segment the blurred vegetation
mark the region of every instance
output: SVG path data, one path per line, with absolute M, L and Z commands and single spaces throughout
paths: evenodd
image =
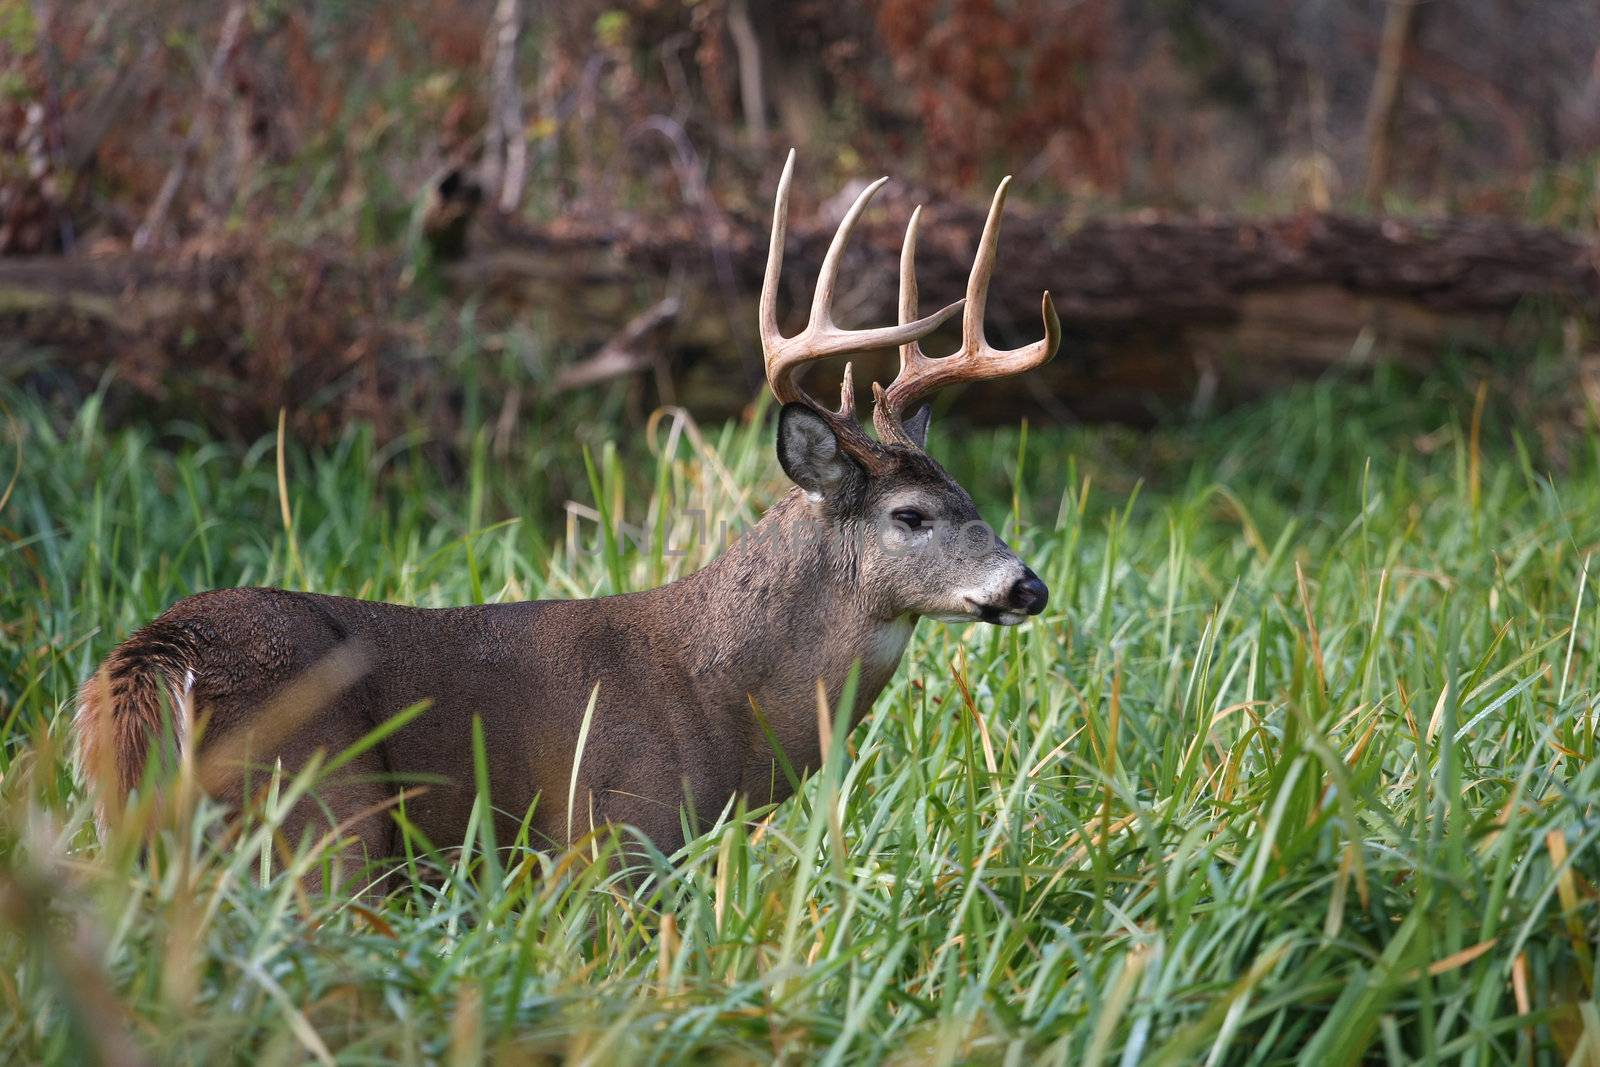
M 385 444 L 421 428 L 457 458 L 473 416 L 488 408 L 503 427 L 557 406 L 641 426 L 648 410 L 677 396 L 665 365 L 574 401 L 552 386 L 600 342 L 561 336 L 549 310 L 589 297 L 581 269 L 559 280 L 571 293 L 522 301 L 517 284 L 447 274 L 469 240 L 522 226 L 521 255 L 537 259 L 539 235 L 596 234 L 596 254 L 627 255 L 629 234 L 677 235 L 673 263 L 605 298 L 620 330 L 631 315 L 670 295 L 690 257 L 715 281 L 686 319 L 748 322 L 721 240 L 759 231 L 782 151 L 797 144 L 806 160 L 799 215 L 828 220 L 839 186 L 875 172 L 895 174 L 914 197 L 967 203 L 1007 172 L 1061 234 L 1100 214 L 1152 217 L 1338 209 L 1489 215 L 1593 231 L 1600 216 L 1600 11 L 1582 0 L 1553 0 L 1532 9 L 1485 0 L 1419 7 L 1390 123 L 1396 158 L 1379 203 L 1363 202 L 1369 100 L 1388 11 L 1383 0 L 1297 6 L 1237 0 L 1142 4 L 1112 0 L 879 0 L 861 5 L 743 0 L 579 0 L 551 5 L 509 0 L 350 0 L 301 6 L 269 0 L 0 1 L 0 253 L 13 268 L 66 252 L 70 263 L 120 263 L 127 272 L 83 291 L 41 266 L 31 289 L 0 292 L 0 378 L 70 410 L 111 381 L 104 408 L 112 424 L 204 412 L 210 431 L 249 440 L 273 424 L 281 407 L 304 438 L 332 442 L 349 421 L 370 423 Z M 714 339 L 672 326 L 677 368 L 706 354 L 727 412 L 757 392 L 757 378 L 724 381 L 751 339 L 732 327 Z M 145 267 L 175 276 L 148 299 L 136 283 Z M 527 150 L 522 180 L 511 180 L 510 142 Z M 112 314 L 74 318 L 88 304 Z
M 526 6 L 515 58 L 530 165 L 522 209 L 538 217 L 670 212 L 705 194 L 729 209 L 763 205 L 776 152 L 793 143 L 846 178 L 877 170 L 950 195 L 1016 172 L 1029 197 L 1071 199 L 1077 210 L 1153 206 L 1192 210 L 1290 210 L 1356 201 L 1367 147 L 1363 128 L 1386 3 L 1287 5 L 1241 0 L 1143 4 L 1098 0 L 1064 5 L 1035 0 L 884 0 L 858 5 L 738 0 L 579 0 Z M 0 8 L 5 60 L 0 109 L 0 252 L 131 240 L 178 158 L 191 158 L 188 176 L 159 237 L 165 242 L 266 227 L 302 239 L 327 234 L 388 247 L 404 240 L 418 200 L 441 169 L 481 162 L 493 106 L 494 0 L 222 4 L 189 0 L 108 0 L 94 5 L 8 0 Z M 1564 225 L 1595 225 L 1594 155 L 1600 144 L 1600 12 L 1582 0 L 1555 0 L 1532 7 L 1466 0 L 1420 7 L 1394 126 L 1404 150 L 1391 185 L 1395 207 L 1506 214 Z M 241 8 L 245 24 L 225 56 L 216 55 L 226 8 Z

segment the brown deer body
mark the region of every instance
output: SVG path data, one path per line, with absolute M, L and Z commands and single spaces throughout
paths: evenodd
M 963 350 L 942 360 L 925 358 L 916 344 L 962 305 L 915 320 L 914 213 L 902 259 L 900 325 L 856 332 L 835 328 L 829 314 L 840 251 L 877 184 L 866 191 L 842 224 L 821 270 L 811 323 L 793 339 L 778 332 L 775 307 L 793 154 L 780 184 L 761 318 L 769 381 L 780 401 L 778 458 L 796 486 L 748 533 L 703 570 L 655 590 L 594 599 L 426 609 L 271 589 L 226 589 L 184 599 L 119 646 L 83 688 L 75 729 L 80 762 L 109 809 L 140 782 L 151 748 L 169 731 L 184 746 L 196 720 L 205 723 L 201 749 L 231 745 L 255 771 L 214 790 L 231 803 L 264 781 L 260 768 L 298 769 L 317 753 L 336 755 L 419 701 L 428 708 L 330 775 L 285 827 L 292 839 L 308 826 L 343 822 L 368 859 L 396 855 L 400 837 L 389 807 L 401 788 L 421 786 L 406 802 L 405 817 L 437 846 L 461 844 L 476 795 L 472 720 L 481 720 L 498 841 L 509 841 L 531 807 L 534 844 L 559 845 L 606 823 L 629 824 L 668 854 L 683 842 L 683 827 L 709 826 L 736 796 L 763 805 L 792 792 L 767 730 L 797 772 L 819 766 L 818 684 L 833 707 L 856 663 L 860 672 L 851 721 L 858 721 L 893 675 L 918 617 L 1011 624 L 1042 610 L 1048 593 L 1035 574 L 983 525 L 969 496 L 922 449 L 926 416 L 905 417 L 914 400 L 948 382 L 1015 374 L 1053 356 L 1060 333 L 1045 295 L 1046 339 L 1015 352 L 998 352 L 983 342 L 981 321 L 1005 186 L 997 194 L 968 285 Z M 902 372 L 887 391 L 877 390 L 875 441 L 854 422 L 848 371 L 841 410 L 829 411 L 798 389 L 796 372 L 812 359 L 900 344 Z M 274 731 L 267 711 L 319 673 L 290 729 Z

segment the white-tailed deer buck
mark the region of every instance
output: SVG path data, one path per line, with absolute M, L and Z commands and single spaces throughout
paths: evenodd
M 1002 181 L 987 218 L 963 300 L 919 319 L 914 264 L 919 208 L 908 223 L 900 265 L 899 325 L 857 331 L 836 327 L 831 308 L 842 251 L 860 215 L 885 178 L 865 189 L 843 220 L 823 261 L 807 326 L 793 338 L 780 334 L 776 309 L 794 156 L 791 152 L 778 188 L 759 319 L 767 376 L 780 409 L 777 457 L 796 487 L 720 557 L 698 572 L 658 589 L 604 598 L 426 609 L 273 589 L 228 589 L 188 597 L 118 646 L 83 688 L 74 730 L 81 764 L 112 809 L 141 781 L 149 752 L 163 736 L 187 746 L 193 721 L 205 723 L 199 748 L 231 750 L 253 768 L 297 769 L 316 753 L 338 754 L 419 701 L 430 707 L 331 774 L 285 825 L 292 841 L 315 820 L 335 819 L 358 839 L 355 859 L 399 853 L 398 825 L 386 809 L 401 788 L 422 785 L 404 809 L 410 822 L 438 847 L 462 843 L 476 794 L 472 719 L 480 717 L 499 842 L 509 841 L 530 809 L 536 842 L 560 845 L 606 822 L 631 824 L 668 854 L 683 842 L 681 808 L 692 825 L 709 826 L 735 795 L 762 805 L 791 793 L 767 730 L 797 771 L 819 766 L 818 682 L 834 705 L 854 664 L 861 664 L 852 721 L 859 721 L 893 674 L 919 617 L 1013 625 L 1045 608 L 1047 587 L 980 519 L 969 494 L 923 451 L 928 411 L 908 415 L 915 403 L 943 385 L 1013 375 L 1048 362 L 1059 344 L 1059 326 L 1048 293 L 1043 296 L 1044 339 L 1017 350 L 999 351 L 985 341 L 983 319 L 1006 189 Z M 848 365 L 838 411 L 815 402 L 797 383 L 803 368 L 819 359 L 898 345 L 901 370 L 887 390 L 874 384 L 876 441 L 855 423 Z M 918 343 L 965 304 L 961 348 L 949 357 L 928 358 Z M 265 780 L 237 770 L 216 793 L 232 803 Z M 325 670 L 341 648 L 360 670 Z M 574 777 L 580 732 L 597 686 L 586 739 Z M 296 704 L 287 729 L 270 720 Z

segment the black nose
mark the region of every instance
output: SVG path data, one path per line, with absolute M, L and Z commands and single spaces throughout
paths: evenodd
M 1049 592 L 1047 587 L 1032 570 L 1024 567 L 1024 577 L 1015 582 L 1010 591 L 1010 602 L 1013 607 L 1030 615 L 1036 615 L 1043 611 L 1048 602 Z

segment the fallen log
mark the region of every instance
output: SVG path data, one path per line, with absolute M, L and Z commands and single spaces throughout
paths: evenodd
M 1551 313 L 1600 322 L 1600 245 L 1592 237 L 1486 219 L 1412 220 L 1315 214 L 1265 220 L 1095 220 L 1071 230 L 1042 212 L 1023 210 L 1008 218 L 987 313 L 995 343 L 1019 344 L 1038 335 L 1040 288 L 1050 288 L 1066 332 L 1061 357 L 1029 382 L 1035 405 L 1076 417 L 1144 421 L 1162 413 L 1253 397 L 1340 366 L 1388 360 L 1425 370 L 1448 352 L 1518 353 L 1547 336 Z M 717 393 L 731 377 L 754 389 L 760 382 L 752 319 L 765 253 L 765 230 L 754 220 L 705 235 L 671 229 L 535 229 L 502 222 L 451 275 L 463 291 L 489 294 L 551 315 L 560 335 L 592 342 L 608 333 L 639 303 L 638 290 L 676 277 L 688 302 L 663 344 L 676 355 L 679 397 L 686 403 L 725 408 Z M 960 296 L 982 214 L 965 209 L 925 218 L 918 260 L 923 305 L 927 309 Z M 859 232 L 842 272 L 858 322 L 880 322 L 893 313 L 899 230 L 880 222 Z M 786 258 L 786 302 L 798 327 L 833 223 L 823 219 L 792 234 Z M 1017 384 L 998 389 L 975 387 L 962 402 L 963 413 L 1014 413 Z M 730 266 L 736 290 L 718 293 L 712 259 L 720 255 Z M 859 369 L 892 375 L 892 356 Z
M 1053 416 L 1138 421 L 1255 396 L 1334 368 L 1390 359 L 1424 370 L 1449 351 L 1518 353 L 1547 335 L 1552 315 L 1600 322 L 1600 245 L 1589 236 L 1487 220 L 1411 220 L 1323 215 L 1254 220 L 1103 219 L 1074 227 L 1041 210 L 1012 209 L 989 305 L 989 334 L 999 344 L 1016 344 L 1038 335 L 1038 290 L 1051 289 L 1066 331 L 1062 355 L 1023 390 L 1031 406 Z M 53 364 L 91 383 L 111 364 L 138 388 L 158 397 L 176 380 L 188 415 L 210 406 L 204 387 L 222 390 L 221 417 L 240 430 L 271 425 L 279 405 L 323 404 L 329 429 L 350 417 L 372 418 L 386 404 L 449 403 L 447 392 L 418 379 L 451 370 L 416 354 L 448 348 L 397 316 L 398 266 L 349 262 L 336 250 L 272 250 L 269 270 L 260 249 L 235 245 L 191 255 L 0 259 L 0 361 L 10 366 Z M 464 256 L 444 270 L 449 297 L 479 305 L 479 329 L 534 321 L 555 360 L 530 387 L 556 390 L 646 369 L 668 368 L 677 401 L 708 418 L 739 411 L 762 386 L 753 320 L 765 252 L 765 220 L 720 216 L 660 223 L 530 226 L 497 216 L 478 221 Z M 863 226 L 844 265 L 841 321 L 876 322 L 893 315 L 900 209 Z M 925 217 L 919 264 L 924 307 L 960 296 L 981 213 L 947 207 Z M 821 218 L 791 228 L 784 306 L 801 315 L 834 220 Z M 650 322 L 650 358 L 592 360 L 670 291 L 676 313 Z M 977 419 L 1015 417 L 1019 388 L 969 389 L 961 413 Z M 860 364 L 857 382 L 892 372 L 893 354 Z

